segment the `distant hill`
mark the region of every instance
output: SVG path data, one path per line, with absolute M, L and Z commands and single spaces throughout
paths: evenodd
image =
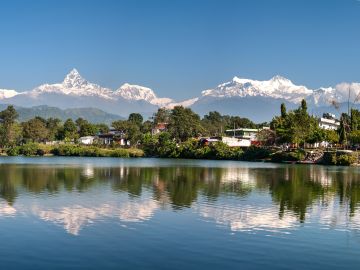
M 69 118 L 75 120 L 80 117 L 85 119 L 93 123 L 104 123 L 109 124 L 114 121 L 119 120 L 125 118 L 118 115 L 107 113 L 99 109 L 93 108 L 81 108 L 59 109 L 59 108 L 42 105 L 28 108 L 23 107 L 15 106 L 16 109 L 19 114 L 19 121 L 26 121 L 37 116 L 45 118 L 58 118 L 64 121 Z M 0 104 L 0 110 L 4 110 L 8 105 L 4 104 Z

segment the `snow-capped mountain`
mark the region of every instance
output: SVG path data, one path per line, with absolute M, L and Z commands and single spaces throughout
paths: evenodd
M 83 78 L 76 69 L 72 69 L 65 77 L 61 83 L 49 84 L 43 84 L 29 91 L 19 93 L 13 90 L 0 90 L 0 101 L 4 103 L 27 107 L 32 106 L 46 105 L 51 106 L 58 107 L 62 109 L 84 107 L 91 107 L 98 108 L 111 113 L 126 115 L 132 112 L 140 112 L 150 116 L 158 107 L 164 107 L 173 102 L 171 98 L 161 98 L 157 97 L 153 90 L 149 88 L 137 85 L 132 85 L 127 83 L 123 84 L 120 88 L 115 91 L 90 82 Z
M 293 84 L 290 80 L 280 76 L 276 76 L 267 81 L 260 81 L 235 77 L 229 82 L 224 83 L 220 85 L 213 89 L 202 91 L 202 97 L 217 97 L 221 98 L 242 97 L 254 97 L 256 96 L 267 97 L 286 100 L 290 102 L 298 103 L 305 97 L 312 95 L 313 91 L 309 89 L 304 86 L 298 86 Z
M 127 100 L 143 100 L 148 102 L 154 105 L 163 106 L 165 106 L 170 103 L 174 101 L 173 100 L 169 98 L 158 98 L 152 89 L 145 87 L 137 85 L 133 85 L 126 83 L 121 86 L 121 87 L 117 89 L 114 93 L 116 96 L 119 96 Z
M 261 81 L 234 77 L 231 81 L 223 83 L 212 89 L 202 91 L 202 95 L 190 106 L 199 113 L 204 114 L 212 110 L 217 110 L 223 113 L 241 115 L 252 119 L 256 121 L 262 121 L 269 120 L 275 115 L 279 113 L 279 107 L 281 103 L 285 103 L 289 109 L 293 109 L 297 107 L 302 99 L 307 99 L 309 110 L 314 113 L 318 114 L 329 111 L 339 114 L 339 109 L 334 107 L 335 102 L 339 104 L 346 102 L 349 98 L 349 88 L 351 93 L 350 100 L 355 103 L 360 101 L 360 83 L 354 83 L 350 84 L 346 83 L 339 84 L 334 87 L 322 87 L 314 90 L 302 85 L 296 85 L 290 80 L 280 76 L 275 76 L 269 80 Z
M 4 89 L 0 89 L 0 100 L 13 97 L 19 94 L 17 91 L 13 90 Z
M 74 69 L 68 74 L 67 74 L 62 83 L 52 84 L 44 84 L 36 88 L 31 91 L 23 93 L 23 94 L 30 95 L 34 97 L 41 95 L 45 93 L 52 93 L 68 95 L 79 96 L 96 96 L 107 99 L 111 99 L 113 92 L 111 89 L 101 87 L 101 86 L 89 82 L 82 77 L 76 69 Z
M 160 107 L 172 108 L 179 105 L 192 108 L 198 113 L 203 114 L 216 110 L 224 114 L 238 115 L 260 121 L 270 120 L 273 116 L 277 114 L 281 103 L 285 102 L 289 109 L 296 108 L 304 97 L 308 102 L 309 107 L 313 112 L 317 109 L 325 110 L 333 106 L 334 100 L 338 103 L 346 102 L 349 97 L 349 88 L 351 93 L 350 99 L 355 103 L 359 101 L 360 83 L 342 83 L 333 87 L 321 88 L 313 90 L 302 85 L 297 85 L 287 78 L 276 76 L 268 80 L 255 80 L 236 77 L 229 81 L 221 84 L 214 88 L 202 91 L 200 96 L 179 102 L 169 98 L 159 98 L 153 90 L 147 87 L 126 83 L 121 85 L 116 91 L 90 82 L 83 78 L 75 68 L 64 79 L 61 83 L 41 85 L 32 90 L 24 92 L 17 92 L 13 90 L 0 90 L 0 103 L 11 104 L 27 107 L 45 105 L 56 107 L 63 109 L 85 107 L 91 107 L 100 109 L 110 113 L 126 116 L 132 112 L 139 112 L 149 116 Z

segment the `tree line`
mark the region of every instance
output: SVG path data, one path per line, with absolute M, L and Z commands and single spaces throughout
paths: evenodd
M 131 113 L 127 119 L 115 121 L 111 124 L 112 128 L 121 133 L 124 138 L 129 140 L 133 146 L 141 144 L 144 139 L 148 137 L 155 126 L 161 123 L 165 123 L 167 127 L 167 133 L 171 139 L 177 142 L 183 142 L 191 138 L 202 136 L 220 136 L 224 134 L 226 129 L 235 128 L 257 128 L 267 123 L 257 124 L 248 119 L 236 116 L 221 115 L 218 111 L 210 112 L 202 118 L 189 108 L 185 108 L 180 105 L 171 109 L 160 108 L 149 120 L 144 120 L 142 115 L 138 113 Z M 82 118 L 76 120 L 68 119 L 64 122 L 56 118 L 48 118 L 36 117 L 24 122 L 17 121 L 18 117 L 18 113 L 13 106 L 8 106 L 6 109 L 0 112 L 0 147 L 5 148 L 23 144 L 28 142 L 43 143 L 50 141 L 55 141 L 76 142 L 77 139 L 84 136 L 92 136 L 109 132 L 110 128 L 107 124 L 94 124 Z
M 265 145 L 277 145 L 287 143 L 291 143 L 300 147 L 307 143 L 313 143 L 325 141 L 330 143 L 355 144 L 360 143 L 360 111 L 351 108 L 350 115 L 343 113 L 340 119 L 340 126 L 338 130 L 325 130 L 318 126 L 318 118 L 308 113 L 306 101 L 302 100 L 301 105 L 295 110 L 287 110 L 285 104 L 281 104 L 280 115 L 274 117 L 270 123 L 255 123 L 247 118 L 237 116 L 221 115 L 218 111 L 213 111 L 201 117 L 189 108 L 177 106 L 172 109 L 160 108 L 152 117 L 145 121 L 142 115 L 138 113 L 131 113 L 127 119 L 115 121 L 110 125 L 125 139 L 129 140 L 132 146 L 165 146 L 182 144 L 194 138 L 202 136 L 224 136 L 226 129 L 241 128 L 260 128 L 269 125 L 271 129 L 260 130 L 257 138 Z M 85 136 L 92 136 L 109 132 L 110 128 L 107 124 L 94 124 L 82 118 L 76 120 L 68 119 L 64 122 L 56 118 L 46 118 L 36 117 L 24 122 L 17 121 L 18 115 L 13 106 L 9 106 L 4 110 L 0 112 L 0 148 L 6 148 L 30 142 L 41 143 L 55 140 L 75 143 L 78 138 Z M 152 129 L 160 124 L 166 124 L 166 134 L 152 135 Z

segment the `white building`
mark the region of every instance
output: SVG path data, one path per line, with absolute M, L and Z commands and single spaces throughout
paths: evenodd
M 251 145 L 251 141 L 250 139 L 246 139 L 230 137 L 222 137 L 222 142 L 231 147 L 250 147 Z
M 83 136 L 85 137 L 80 137 L 78 140 L 79 143 L 81 144 L 88 145 L 92 145 L 94 143 L 95 137 L 93 136 Z
M 325 113 L 324 112 L 323 117 L 322 116 L 319 120 L 319 127 L 323 129 L 330 130 L 336 130 L 338 129 L 340 125 L 340 121 L 339 120 L 335 118 L 335 115 L 327 113 Z

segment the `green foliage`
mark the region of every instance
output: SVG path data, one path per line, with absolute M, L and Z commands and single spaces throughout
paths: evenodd
M 336 165 L 344 166 L 348 166 L 355 163 L 357 161 L 357 157 L 355 155 L 351 155 L 345 154 L 343 155 L 339 155 L 337 158 Z
M 19 146 L 15 146 L 10 148 L 6 151 L 6 154 L 9 156 L 16 156 L 20 155 L 20 148 Z
M 11 105 L 7 107 L 8 108 L 0 112 L 0 119 L 2 123 L 5 127 L 9 127 L 10 125 L 14 124 L 17 118 L 18 118 L 18 114 L 14 107 Z
M 143 122 L 143 118 L 141 114 L 137 113 L 131 113 L 128 118 L 128 121 L 133 124 L 137 125 L 138 127 L 142 127 L 141 126 Z
M 339 141 L 339 134 L 334 130 L 324 130 L 325 136 L 325 141 L 328 141 L 330 143 L 338 143 Z
M 304 159 L 305 155 L 304 151 L 298 150 L 297 151 L 289 152 L 282 152 L 284 151 L 277 152 L 271 155 L 271 161 L 275 162 L 290 161 L 299 161 Z
M 26 141 L 38 142 L 42 142 L 46 140 L 48 137 L 48 130 L 46 126 L 46 121 L 43 119 L 39 118 L 35 118 L 33 119 L 28 120 L 30 121 L 24 122 L 22 124 L 23 132 L 23 136 Z
M 219 136 L 223 134 L 226 128 L 227 122 L 225 118 L 220 113 L 216 111 L 211 111 L 213 112 L 209 112 L 209 114 L 205 115 L 203 119 L 201 121 L 202 126 L 204 127 L 207 132 L 208 135 L 213 136 Z
M 169 121 L 171 111 L 165 108 L 159 108 L 157 112 L 154 115 L 154 122 L 155 124 L 162 123 L 168 123 Z
M 10 146 L 17 142 L 20 136 L 20 131 L 19 127 L 15 122 L 18 116 L 18 114 L 14 108 L 13 106 L 9 106 L 4 110 L 0 112 L 0 146 L 4 147 L 6 146 Z
M 357 153 L 353 153 L 351 152 L 347 153 L 341 152 L 325 152 L 323 158 L 323 164 L 331 165 L 348 166 L 353 164 L 357 162 L 358 161 L 358 157 Z
M 263 147 L 251 146 L 245 150 L 242 156 L 242 159 L 245 160 L 251 161 L 256 160 L 265 159 L 269 158 L 272 153 L 273 152 L 269 149 Z
M 170 115 L 170 119 L 168 129 L 172 137 L 178 141 L 185 141 L 190 138 L 194 137 L 198 137 L 203 131 L 200 121 L 200 117 L 189 108 L 185 108 L 182 106 L 175 106 L 172 110 Z
M 349 137 L 349 141 L 353 144 L 360 144 L 360 130 L 354 130 L 350 132 Z
M 32 143 L 32 142 L 23 145 L 19 147 L 19 154 L 22 155 L 27 156 L 31 156 L 42 155 L 42 153 L 41 149 L 37 143 Z
M 57 156 L 75 156 L 98 157 L 140 157 L 144 155 L 143 151 L 136 149 L 120 149 L 122 148 L 114 149 L 109 149 L 101 148 L 93 146 L 83 146 L 68 144 L 64 144 L 66 145 L 61 145 L 57 146 L 52 149 L 51 153 Z
M 282 118 L 286 118 L 287 114 L 286 106 L 283 102 L 281 105 L 281 116 Z
M 77 127 L 73 120 L 71 119 L 67 119 L 64 124 L 62 128 L 59 130 L 58 134 L 58 138 L 61 140 L 72 141 L 78 138 L 79 136 L 78 132 L 77 131 Z

